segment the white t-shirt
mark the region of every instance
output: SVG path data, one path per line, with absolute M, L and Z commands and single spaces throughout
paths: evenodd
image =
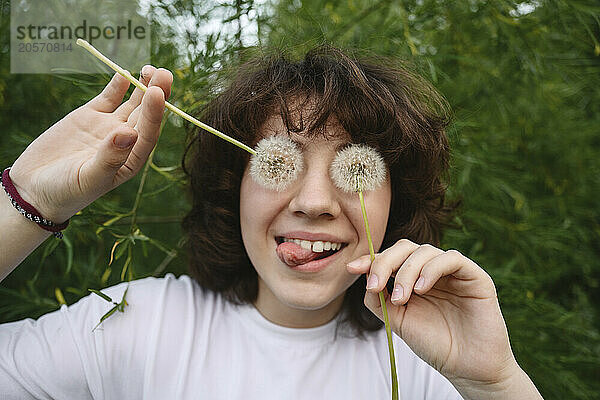
M 235 306 L 211 291 L 202 288 L 188 276 L 176 277 L 169 272 L 164 278 L 146 278 L 130 282 L 124 313 L 116 312 L 92 332 L 100 319 L 113 305 L 93 294 L 36 320 L 28 319 L 0 325 L 0 399 L 211 399 L 311 399 L 391 399 L 388 347 L 384 328 L 367 335 L 367 341 L 349 337 L 341 329 L 334 341 L 336 319 L 322 326 L 305 329 L 286 328 L 268 321 L 251 305 Z M 401 338 L 393 335 L 401 399 L 457 400 L 462 398 L 448 380 L 414 354 Z M 115 301 L 120 303 L 127 282 L 102 290 Z

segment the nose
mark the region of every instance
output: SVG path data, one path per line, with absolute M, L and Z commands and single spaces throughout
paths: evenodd
M 331 179 L 330 179 L 327 166 L 323 165 L 310 167 L 300 176 L 294 190 L 293 196 L 288 207 L 296 216 L 306 216 L 312 218 L 326 218 L 333 219 L 339 216 L 341 208 L 337 195 L 337 189 Z

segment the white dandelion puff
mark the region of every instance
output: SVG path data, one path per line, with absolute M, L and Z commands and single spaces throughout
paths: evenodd
M 303 159 L 301 151 L 297 146 L 289 137 L 280 135 L 269 137 L 261 140 L 255 148 L 256 152 L 250 159 L 250 174 L 256 182 L 270 189 L 278 191 L 282 191 L 291 183 L 295 180 L 300 172 L 303 168 Z
M 367 190 L 374 190 L 380 186 L 386 179 L 386 169 L 384 160 L 377 150 L 365 144 L 354 144 L 338 152 L 330 168 L 330 174 L 332 179 L 336 186 L 346 192 L 357 192 Z
M 373 190 L 378 188 L 386 178 L 387 170 L 383 159 L 377 150 L 365 144 L 353 144 L 337 153 L 330 167 L 330 176 L 337 187 L 346 192 L 358 192 L 359 199 L 368 243 L 371 262 L 375 259 L 374 248 L 367 217 L 367 212 L 363 194 L 363 190 Z M 399 400 L 398 384 L 396 371 L 392 336 L 385 298 L 381 290 L 379 297 L 385 324 L 390 358 L 390 365 L 392 377 L 392 400 Z M 366 275 L 370 277 L 370 272 Z

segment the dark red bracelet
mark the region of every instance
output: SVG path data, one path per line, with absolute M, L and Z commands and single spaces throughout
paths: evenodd
M 69 224 L 70 220 L 69 219 L 60 224 L 55 223 L 42 217 L 37 209 L 27 202 L 20 196 L 11 180 L 9 175 L 10 167 L 4 170 L 0 177 L 0 183 L 9 197 L 13 206 L 24 216 L 28 219 L 38 224 L 43 229 L 52 232 L 55 237 L 62 239 L 63 235 L 61 231 L 65 229 Z

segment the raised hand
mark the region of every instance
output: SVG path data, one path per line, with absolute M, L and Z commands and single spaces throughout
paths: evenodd
M 377 255 L 371 265 L 369 254 L 359 258 L 360 265 L 354 267 L 348 266 L 348 272 L 356 274 L 369 273 L 371 278 L 368 283 L 364 304 L 383 321 L 383 316 L 378 293 L 384 290 L 391 329 L 403 339 L 418 356 L 436 369 L 456 385 L 502 388 L 505 383 L 513 381 L 515 376 L 522 372 L 515 359 L 511 349 L 507 330 L 498 301 L 495 286 L 490 276 L 474 262 L 455 250 L 444 251 L 431 245 L 418 245 L 404 238 Z M 395 289 L 391 296 L 384 289 L 388 279 L 395 274 Z
M 147 65 L 143 70 L 142 82 L 148 86 L 148 90 L 144 92 L 136 88 L 128 100 L 123 103 L 123 98 L 130 84 L 123 76 L 116 74 L 100 94 L 87 103 L 70 113 L 51 127 L 30 144 L 14 163 L 10 171 L 10 177 L 21 197 L 35 207 L 46 218 L 58 223 L 63 222 L 104 194 L 134 176 L 142 167 L 157 142 L 164 110 L 165 99 L 169 97 L 173 78 L 168 70 Z

